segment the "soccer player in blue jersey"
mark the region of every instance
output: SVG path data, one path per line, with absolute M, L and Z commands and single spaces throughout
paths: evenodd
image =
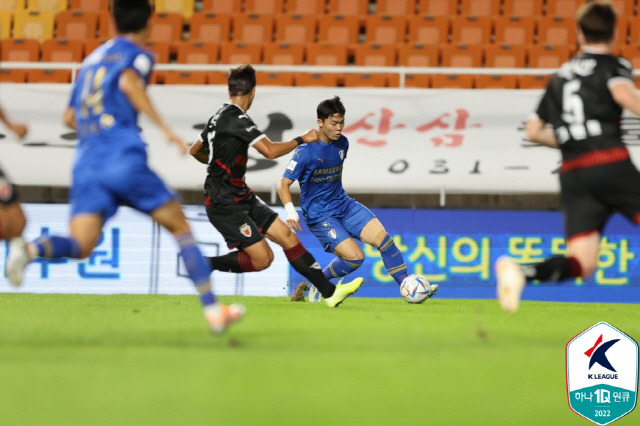
M 376 216 L 365 206 L 348 196 L 342 185 L 342 170 L 349 146 L 348 140 L 342 133 L 345 123 L 345 108 L 338 96 L 320 103 L 317 108 L 318 141 L 298 146 L 288 165 L 278 186 L 278 192 L 287 214 L 287 224 L 295 230 L 301 230 L 298 213 L 293 205 L 290 187 L 297 179 L 301 189 L 300 202 L 304 218 L 310 230 L 318 239 L 326 252 L 333 253 L 337 256 L 324 269 L 324 274 L 328 279 L 346 276 L 361 266 L 364 260 L 364 254 L 356 239 L 378 248 L 387 271 L 399 285 L 409 275 L 401 252 Z M 437 291 L 438 286 L 434 284 L 430 287 L 429 298 Z
M 125 204 L 148 214 L 176 237 L 188 273 L 198 292 L 204 309 L 204 314 L 212 332 L 219 333 L 244 315 L 244 307 L 240 305 L 227 306 L 217 302 L 211 290 L 208 265 L 195 241 L 179 203 L 161 179 L 148 167 L 145 143 L 140 137 L 137 121 L 139 111 L 146 114 L 162 131 L 167 140 L 175 145 L 185 155 L 189 147 L 159 115 L 146 94 L 146 87 L 153 63 L 153 55 L 141 47 L 148 34 L 148 23 L 152 10 L 147 0 L 115 0 L 113 10 L 118 36 L 99 47 L 83 62 L 64 117 L 65 124 L 78 132 L 79 141 L 74 162 L 71 195 L 70 237 L 44 236 L 31 243 L 11 248 L 7 264 L 7 275 L 14 285 L 21 284 L 24 268 L 33 257 L 56 258 L 83 258 L 89 255 L 99 239 L 104 222 L 115 214 L 119 205 Z

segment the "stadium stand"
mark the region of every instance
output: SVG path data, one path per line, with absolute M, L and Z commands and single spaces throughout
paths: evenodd
M 356 66 L 370 66 L 374 67 L 383 66 L 394 66 L 397 62 L 397 49 L 395 45 L 385 44 L 360 44 L 355 47 L 354 62 Z
M 495 44 L 526 45 L 533 44 L 535 40 L 535 31 L 536 19 L 531 16 L 499 16 L 494 18 L 494 36 L 493 41 Z
M 376 3 L 376 14 L 386 15 L 390 15 L 411 16 L 416 14 L 417 8 L 417 4 L 415 0 L 378 0 Z
M 71 79 L 71 71 L 63 69 L 31 69 L 27 71 L 27 82 L 32 83 L 59 83 L 63 84 L 70 83 Z
M 70 5 L 71 10 L 96 11 L 96 12 L 101 11 L 109 11 L 109 4 L 110 0 L 71 0 Z
M 4 62 L 9 61 L 26 62 L 39 61 L 40 57 L 40 43 L 34 39 L 26 39 L 13 38 L 9 39 L 4 39 L 0 41 L 0 61 Z
M 408 20 L 408 42 L 413 43 L 433 44 L 436 45 L 449 43 L 450 23 L 449 17 L 443 16 L 411 16 Z
M 195 0 L 155 0 L 155 12 L 160 13 L 177 13 L 181 15 L 185 23 L 189 22 L 194 12 L 195 6 Z
M 273 15 L 280 14 L 284 13 L 284 0 L 245 0 L 244 5 L 244 12 L 250 14 L 260 14 Z
M 513 89 L 517 88 L 517 77 L 514 75 L 508 75 L 493 74 L 489 75 L 478 75 L 474 77 L 474 87 L 480 89 Z
M 497 45 L 493 44 L 484 46 L 484 64 L 486 67 L 503 68 L 524 68 L 526 64 L 527 48 L 523 45 Z
M 11 11 L 4 10 L 0 10 L 0 39 L 6 39 L 11 37 L 13 14 Z
M 324 43 L 345 44 L 351 47 L 357 43 L 359 38 L 359 20 L 357 16 L 334 15 L 326 16 L 319 20 L 318 27 L 318 35 L 317 39 L 319 43 Z
M 544 7 L 543 0 L 504 0 L 503 9 L 503 15 L 509 17 L 513 16 L 524 17 L 534 17 L 543 15 Z
M 364 18 L 368 14 L 369 6 L 369 0 L 328 0 L 328 12 L 331 14 L 338 15 L 355 16 L 360 18 Z
M 41 42 L 42 41 L 48 39 L 53 38 L 55 16 L 54 12 L 48 11 L 24 10 L 16 10 L 14 13 L 13 37 L 19 39 L 35 39 Z
M 271 15 L 263 14 L 238 14 L 232 17 L 233 30 L 232 41 L 239 43 L 260 43 L 271 42 L 273 39 L 274 25 L 274 19 Z
M 56 38 L 79 40 L 84 40 L 96 38 L 98 25 L 98 15 L 96 12 L 75 10 L 68 10 L 57 13 L 55 17 L 56 34 Z
M 437 88 L 451 88 L 466 89 L 470 89 L 474 87 L 474 80 L 472 75 L 464 74 L 436 74 L 431 77 L 432 87 Z
M 483 63 L 483 47 L 479 45 L 454 44 L 456 45 L 445 45 L 441 46 L 441 64 L 445 67 L 481 67 Z
M 101 10 L 98 14 L 98 22 L 99 38 L 106 40 L 112 38 L 116 35 L 116 31 L 115 24 L 113 20 L 109 11 L 105 10 Z
M 344 78 L 344 86 L 347 87 L 378 87 L 378 88 L 387 86 L 387 76 L 384 74 L 374 73 L 376 74 L 364 73 L 347 73 Z
M 68 0 L 27 0 L 27 10 L 44 11 L 49 11 L 54 13 L 66 10 L 68 9 Z
M 275 41 L 285 43 L 311 43 L 315 42 L 317 27 L 317 19 L 315 15 L 289 14 L 283 14 L 276 17 L 275 24 Z
M 264 45 L 264 62 L 268 64 L 281 65 L 302 65 L 304 62 L 304 44 L 274 43 L 268 43 Z
M 286 5 L 286 13 L 294 15 L 304 15 L 308 14 L 315 15 L 321 15 L 325 14 L 326 10 L 326 4 L 325 0 L 287 0 Z
M 438 46 L 430 44 L 406 44 L 400 46 L 398 50 L 398 65 L 410 67 L 434 67 L 439 66 L 439 62 L 440 50 Z
M 190 30 L 190 40 L 205 42 L 225 42 L 230 41 L 231 27 L 231 19 L 232 15 L 228 14 L 224 14 L 207 12 L 198 12 L 193 15 L 191 19 Z
M 321 87 L 335 87 L 339 85 L 339 74 L 323 73 L 297 73 L 295 76 L 295 85 L 298 86 Z
M 256 80 L 258 85 L 283 86 L 294 86 L 294 77 L 295 73 L 287 72 L 256 72 Z
M 215 13 L 226 14 L 233 14 L 241 12 L 242 8 L 243 0 L 203 0 L 203 4 L 202 11 L 215 11 Z
M 347 47 L 342 44 L 320 43 L 316 43 L 307 46 L 307 65 L 341 66 L 347 65 L 348 53 Z
M 391 15 L 383 15 L 378 14 L 368 16 L 365 21 L 365 43 L 388 44 L 394 44 L 405 43 L 407 32 L 407 24 L 405 16 Z
M 546 17 L 538 18 L 537 23 L 537 43 L 544 45 L 566 45 L 575 46 L 577 39 L 577 33 L 575 21 L 576 20 L 559 16 L 552 17 Z
M 575 16 L 576 10 L 585 2 L 582 0 L 546 0 L 546 15 L 552 17 L 567 17 L 572 18 Z
M 528 68 L 557 68 L 569 58 L 571 51 L 569 47 L 560 45 L 555 46 L 551 45 L 534 45 L 528 49 Z
M 457 16 L 452 18 L 451 19 L 451 37 L 452 43 L 469 44 L 487 44 L 491 42 L 492 30 L 493 23 L 492 18 L 485 16 Z
M 43 42 L 41 46 L 42 50 L 42 61 L 49 62 L 71 62 L 80 63 L 83 58 L 83 42 L 79 40 L 69 39 L 48 39 Z
M 422 16 L 453 16 L 458 14 L 458 1 L 442 0 L 418 0 L 418 14 Z
M 496 16 L 500 14 L 501 10 L 501 0 L 461 0 L 460 7 L 460 11 L 461 15 L 466 16 Z

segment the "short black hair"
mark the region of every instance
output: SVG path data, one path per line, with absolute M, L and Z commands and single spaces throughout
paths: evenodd
M 256 85 L 256 76 L 255 69 L 249 64 L 237 67 L 231 70 L 228 77 L 228 89 L 230 96 L 240 96 L 249 94 Z
M 152 13 L 152 10 L 148 0 L 114 0 L 113 5 L 113 16 L 118 33 L 122 34 L 133 33 L 137 32 L 145 28 Z
M 338 95 L 333 98 L 329 99 L 323 101 L 318 104 L 317 109 L 317 119 L 324 120 L 336 114 L 345 115 L 346 110 Z
M 586 43 L 605 43 L 613 41 L 616 22 L 616 14 L 610 3 L 606 2 L 593 1 L 589 1 L 582 6 L 578 11 L 576 20 L 580 31 L 584 34 Z

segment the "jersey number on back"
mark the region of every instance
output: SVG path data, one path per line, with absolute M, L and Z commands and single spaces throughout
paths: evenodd
M 86 118 L 91 114 L 95 116 L 102 114 L 104 110 L 103 102 L 104 92 L 102 87 L 104 78 L 106 74 L 106 67 L 100 67 L 95 70 L 91 70 L 85 74 L 83 83 L 81 111 L 83 117 Z
M 581 82 L 578 78 L 566 82 L 563 87 L 562 106 L 562 120 L 566 125 L 558 128 L 556 132 L 560 143 L 564 143 L 571 139 L 576 140 L 583 140 L 587 138 L 601 135 L 602 133 L 600 122 L 596 120 L 586 120 L 583 100 L 579 93 L 581 86 Z

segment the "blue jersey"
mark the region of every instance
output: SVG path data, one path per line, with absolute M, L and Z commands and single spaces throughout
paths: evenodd
M 342 185 L 342 179 L 343 163 L 346 158 L 349 144 L 345 136 L 341 135 L 338 140 L 328 143 L 319 141 L 303 144 L 298 147 L 289 163 L 283 176 L 292 180 L 298 180 L 301 191 L 301 207 L 307 224 L 312 224 L 320 220 L 330 212 L 339 214 L 348 206 L 351 199 L 347 194 Z
M 137 124 L 138 114 L 118 85 L 120 76 L 125 69 L 135 70 L 146 83 L 150 75 L 154 60 L 152 54 L 133 42 L 123 37 L 117 37 L 105 43 L 88 56 L 83 63 L 72 91 L 69 106 L 75 110 L 76 125 L 79 139 L 76 161 L 93 162 L 102 162 L 109 158 L 117 157 L 122 153 L 133 148 L 145 149 Z

